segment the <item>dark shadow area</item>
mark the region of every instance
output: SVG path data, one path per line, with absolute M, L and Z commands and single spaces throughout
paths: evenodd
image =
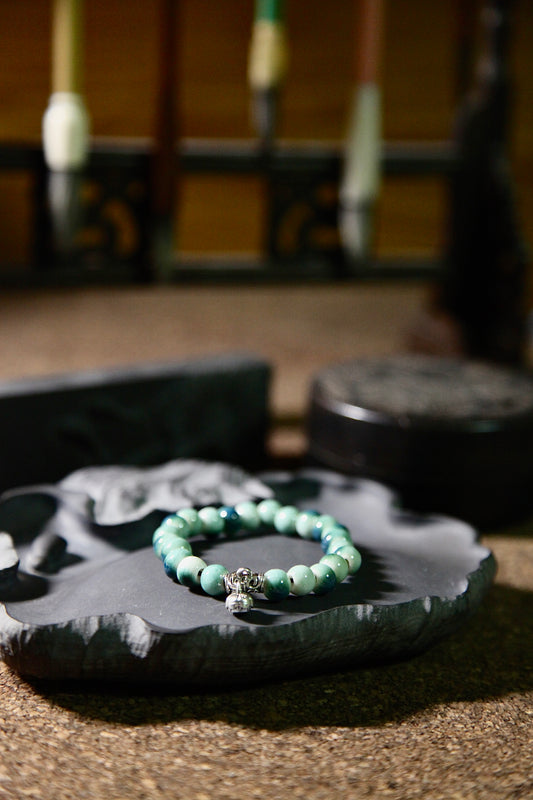
M 141 519 L 118 525 L 103 526 L 92 522 L 86 521 L 87 529 L 91 535 L 98 537 L 106 541 L 118 550 L 126 552 L 133 552 L 143 547 L 151 545 L 153 533 L 167 515 L 166 512 L 153 511 Z
M 32 600 L 46 595 L 49 589 L 49 582 L 43 577 L 18 571 L 13 580 L 8 583 L 0 584 L 0 602 L 16 602 Z
M 283 471 L 280 478 L 268 479 L 267 482 L 274 492 L 274 496 L 283 504 L 291 504 L 304 499 L 312 505 L 312 500 L 319 498 L 322 486 L 320 481 L 311 478 L 306 476 L 297 475 L 289 480 L 287 473 Z
M 4 498 L 0 504 L 0 530 L 8 531 L 18 545 L 29 543 L 43 530 L 45 524 L 49 522 L 56 512 L 58 507 L 58 500 L 51 495 L 40 493 L 32 493 L 29 497 L 25 494 L 15 494 Z
M 333 675 L 302 677 L 288 681 L 229 689 L 182 693 L 166 689 L 130 687 L 90 683 L 61 684 L 39 681 L 31 682 L 34 689 L 52 704 L 72 711 L 85 718 L 127 725 L 160 724 L 181 720 L 221 721 L 272 730 L 284 730 L 308 725 L 354 727 L 385 724 L 404 720 L 424 710 L 443 703 L 483 701 L 533 689 L 533 619 L 531 612 L 533 592 L 495 585 L 490 591 L 480 611 L 457 633 L 418 657 L 405 661 L 337 672 Z

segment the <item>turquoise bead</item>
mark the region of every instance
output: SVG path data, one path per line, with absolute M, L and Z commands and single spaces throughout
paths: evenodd
M 166 531 L 161 533 L 156 539 L 153 547 L 154 551 L 158 557 L 163 559 L 168 552 L 175 543 L 177 539 L 181 539 L 182 538 L 170 531 Z M 162 554 L 165 549 L 165 555 Z
M 287 573 L 283 570 L 274 568 L 265 572 L 264 577 L 263 591 L 266 598 L 275 601 L 279 601 L 287 597 L 290 592 L 290 581 Z
M 216 596 L 223 595 L 225 592 L 224 576 L 228 574 L 228 570 L 222 565 L 214 563 L 206 566 L 201 573 L 200 583 L 201 587 L 205 593 L 211 596 Z
M 326 594 L 334 588 L 337 584 L 336 576 L 332 568 L 327 564 L 318 562 L 320 563 L 313 564 L 310 568 L 315 578 L 315 584 L 314 593 L 318 595 Z
M 320 542 L 322 538 L 330 529 L 338 524 L 337 520 L 332 515 L 326 514 L 322 514 L 317 517 L 313 531 L 312 538 Z
M 183 547 L 175 547 L 169 551 L 164 559 L 163 564 L 166 574 L 174 579 L 177 579 L 177 568 L 183 559 L 191 555 L 190 547 L 189 549 Z
M 165 528 L 158 527 L 154 532 L 152 538 L 152 544 L 155 550 L 155 548 L 156 544 L 160 538 L 170 531 L 163 529 Z
M 352 546 L 351 539 L 336 537 L 328 541 L 325 551 L 326 554 L 336 553 L 341 547 Z
M 348 564 L 348 573 L 351 575 L 355 574 L 361 566 L 362 560 L 360 552 L 354 547 L 350 545 L 342 547 L 336 551 L 336 555 L 340 556 L 346 560 Z
M 352 540 L 348 530 L 339 526 L 335 526 L 328 531 L 321 539 L 321 547 L 326 554 L 330 545 L 334 540 L 341 540 L 347 543 L 351 544 Z
M 243 527 L 248 530 L 255 530 L 260 526 L 261 521 L 256 503 L 249 501 L 244 501 L 235 505 L 235 509 L 241 519 Z
M 321 541 L 325 538 L 330 535 L 337 537 L 341 537 L 343 536 L 351 539 L 350 533 L 347 527 L 337 522 L 331 526 L 328 522 L 324 523 L 322 532 L 321 537 Z
M 310 510 L 307 510 L 300 512 L 296 520 L 295 527 L 296 531 L 301 538 L 306 539 L 311 539 L 316 520 L 318 516 L 318 512 Z
M 189 555 L 181 560 L 177 568 L 177 577 L 180 583 L 188 587 L 196 587 L 200 585 L 202 571 L 207 567 L 206 563 L 201 558 L 191 555 Z
M 202 532 L 209 536 L 215 536 L 223 532 L 224 528 L 224 520 L 220 515 L 218 509 L 212 506 L 207 506 L 201 509 L 200 509 L 198 513 L 202 523 Z
M 177 514 L 173 514 L 166 517 L 162 522 L 160 526 L 161 529 L 172 531 L 183 538 L 189 538 L 192 534 L 192 530 L 186 520 Z
M 315 576 L 309 567 L 305 565 L 295 565 L 289 569 L 287 573 L 289 578 L 292 595 L 300 596 L 309 594 L 315 587 Z
M 332 568 L 335 574 L 337 582 L 340 583 L 345 579 L 348 574 L 348 564 L 346 560 L 340 556 L 335 554 L 327 554 L 319 561 L 326 564 Z
M 193 508 L 184 508 L 177 511 L 177 516 L 185 520 L 189 525 L 191 530 L 191 534 L 194 535 L 200 534 L 202 531 L 202 522 L 197 511 Z
M 284 535 L 291 535 L 295 533 L 295 526 L 299 511 L 295 506 L 288 505 L 280 508 L 276 513 L 274 519 L 274 526 L 277 532 Z
M 192 553 L 192 549 L 188 540 L 173 534 L 165 534 L 158 542 L 155 549 L 161 559 L 164 560 L 168 553 L 175 548 L 182 548 L 187 550 L 190 555 Z
M 274 518 L 277 512 L 281 508 L 281 504 L 277 501 L 273 499 L 265 499 L 258 504 L 257 509 L 261 521 L 264 525 L 271 526 L 274 524 Z
M 224 523 L 224 531 L 230 535 L 237 532 L 242 526 L 239 514 L 233 506 L 223 506 L 219 508 L 219 514 Z

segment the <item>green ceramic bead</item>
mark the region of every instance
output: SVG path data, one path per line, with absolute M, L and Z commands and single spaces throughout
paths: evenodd
M 281 507 L 281 504 L 277 501 L 273 499 L 265 499 L 258 504 L 257 509 L 261 522 L 265 525 L 272 526 L 274 523 L 274 519 L 277 512 Z
M 163 564 L 166 574 L 175 579 L 177 578 L 177 568 L 183 559 L 191 555 L 190 547 L 189 549 L 184 547 L 177 547 L 170 550 L 164 559 Z
M 340 549 L 344 547 L 350 546 L 351 548 L 352 544 L 351 539 L 347 538 L 335 537 L 329 543 L 327 549 L 326 554 L 335 554 Z
M 319 562 L 320 563 L 313 564 L 310 568 L 315 578 L 315 584 L 314 593 L 318 595 L 326 594 L 334 588 L 337 584 L 336 576 L 332 568 L 327 564 Z
M 328 554 L 321 559 L 321 563 L 325 563 L 333 569 L 338 583 L 341 583 L 345 579 L 348 574 L 348 564 L 346 560 L 340 556 L 335 554 Z
M 354 547 L 350 545 L 347 545 L 337 550 L 335 554 L 345 559 L 348 564 L 348 573 L 351 575 L 355 574 L 361 566 L 362 560 L 360 552 Z
M 159 558 L 164 559 L 165 556 L 175 544 L 177 539 L 184 541 L 182 538 L 170 531 L 163 531 L 155 540 L 153 547 L 154 551 Z M 162 554 L 165 549 L 165 555 Z
M 218 509 L 212 506 L 207 506 L 201 509 L 200 509 L 198 513 L 202 523 L 202 532 L 208 535 L 217 535 L 223 532 L 224 528 L 224 521 L 220 515 Z
M 319 515 L 315 521 L 314 532 L 313 538 L 321 539 L 331 528 L 338 525 L 338 521 L 331 515 L 327 514 Z
M 200 583 L 201 587 L 205 593 L 211 596 L 216 596 L 223 595 L 225 592 L 224 576 L 228 574 L 228 570 L 222 565 L 218 564 L 210 564 L 205 567 L 201 574 Z
M 192 534 L 192 530 L 186 520 L 177 514 L 173 514 L 166 517 L 161 523 L 160 528 L 171 531 L 184 538 L 189 538 Z
M 192 549 L 188 540 L 173 534 L 165 534 L 158 542 L 156 546 L 156 552 L 158 552 L 161 559 L 164 560 L 170 551 L 177 548 L 183 548 L 190 554 L 192 554 Z
M 295 523 L 295 529 L 299 536 L 305 539 L 312 539 L 313 530 L 318 516 L 318 513 L 314 511 L 304 511 L 299 513 Z
M 192 508 L 184 508 L 177 511 L 177 516 L 183 519 L 189 524 L 191 531 L 191 535 L 196 535 L 202 532 L 202 522 L 198 513 L 199 512 Z
M 152 536 L 152 544 L 155 548 L 156 543 L 164 534 L 168 532 L 168 531 L 161 527 L 157 527 L 159 528 L 156 528 Z
M 288 506 L 283 506 L 276 512 L 273 524 L 277 532 L 286 535 L 291 535 L 295 533 L 295 526 L 299 511 L 295 506 L 287 505 Z
M 235 509 L 238 514 L 245 529 L 250 530 L 255 530 L 260 526 L 261 522 L 257 506 L 257 504 L 251 501 L 244 501 L 235 505 Z
M 189 555 L 180 562 L 177 568 L 177 577 L 180 583 L 189 587 L 196 587 L 200 585 L 202 571 L 207 567 L 206 563 L 201 558 L 191 555 Z
M 308 595 L 315 587 L 315 576 L 309 567 L 305 565 L 295 565 L 289 569 L 287 573 L 289 578 L 292 594 L 299 596 Z
M 323 532 L 321 536 L 322 542 L 326 537 L 330 537 L 330 539 L 337 538 L 345 538 L 351 541 L 351 535 L 348 529 L 344 526 L 337 523 L 336 525 L 330 526 L 326 524 L 326 528 Z
M 265 572 L 264 577 L 263 591 L 266 598 L 275 601 L 279 601 L 287 597 L 290 592 L 290 581 L 287 573 L 283 570 L 274 568 Z

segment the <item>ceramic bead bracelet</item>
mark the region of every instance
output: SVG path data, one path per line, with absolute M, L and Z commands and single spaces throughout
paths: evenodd
M 309 510 L 302 511 L 291 505 L 282 506 L 277 500 L 267 499 L 258 503 L 245 501 L 232 506 L 207 506 L 200 509 L 184 508 L 165 518 L 153 535 L 153 550 L 163 562 L 166 574 L 188 587 L 199 587 L 210 596 L 226 596 L 226 607 L 233 615 L 249 611 L 253 606 L 252 593 L 261 592 L 268 600 L 279 601 L 290 595 L 326 594 L 349 575 L 355 574 L 361 565 L 361 555 L 353 545 L 348 529 L 332 516 Z M 302 538 L 320 541 L 325 554 L 319 562 L 309 566 L 298 564 L 286 571 L 276 568 L 260 573 L 242 567 L 231 573 L 221 564 L 208 564 L 202 559 L 193 555 L 189 539 L 198 534 L 213 538 L 222 534 L 231 535 L 240 530 L 256 531 L 262 524 L 283 535 L 299 534 Z

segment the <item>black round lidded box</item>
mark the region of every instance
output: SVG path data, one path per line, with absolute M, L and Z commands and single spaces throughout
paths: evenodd
M 403 505 L 408 508 L 457 516 L 483 528 L 494 527 L 518 521 L 533 512 L 533 378 L 526 373 L 479 362 L 428 356 L 407 355 L 354 360 L 329 366 L 316 375 L 312 384 L 308 424 L 310 461 L 337 471 L 378 480 L 397 490 Z

